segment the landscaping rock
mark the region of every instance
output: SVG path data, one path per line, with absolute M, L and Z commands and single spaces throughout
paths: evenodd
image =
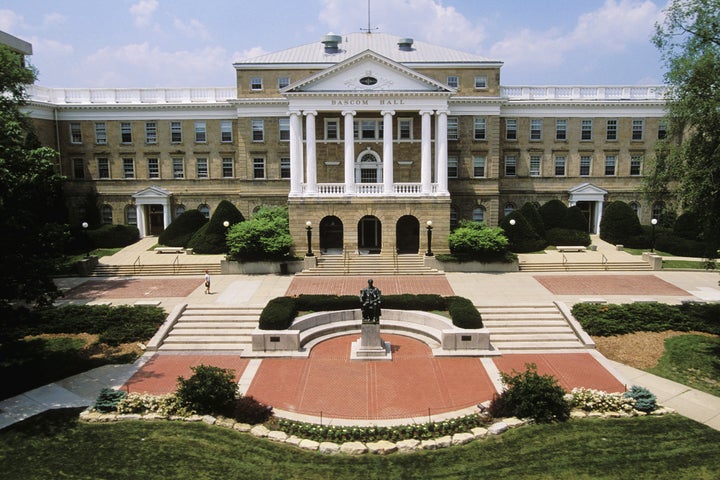
M 507 431 L 509 427 L 508 426 L 505 422 L 497 422 L 489 427 L 488 429 L 488 433 L 492 435 L 498 435 L 503 433 Z
M 233 429 L 234 429 L 241 432 L 248 432 L 252 429 L 252 425 L 246 423 L 242 423 L 238 422 L 233 425 Z
M 455 445 L 462 445 L 468 443 L 473 440 L 474 440 L 474 436 L 470 433 L 457 433 L 452 436 L 452 444 Z
M 216 425 L 221 427 L 228 428 L 233 428 L 236 423 L 237 423 L 234 419 L 224 418 L 218 418 L 216 422 Z
M 452 437 L 450 436 L 444 436 L 436 439 L 435 440 L 438 449 L 439 448 L 446 448 L 451 446 L 452 444 Z
M 415 439 L 407 439 L 397 442 L 396 444 L 398 451 L 403 452 L 411 452 L 415 451 L 419 449 L 420 441 Z
M 421 440 L 420 448 L 424 450 L 435 450 L 438 448 L 436 440 L 432 439 Z
M 187 422 L 197 422 L 202 421 L 204 417 L 199 415 L 189 415 L 191 416 L 184 417 L 183 420 Z
M 292 435 L 285 440 L 285 443 L 291 445 L 298 447 L 302 439 L 294 435 Z
M 142 419 L 146 421 L 150 421 L 163 420 L 167 419 L 167 416 L 157 413 L 152 412 L 154 413 L 149 413 L 142 415 Z
M 117 420 L 121 421 L 130 420 L 128 421 L 140 420 L 143 416 L 139 414 L 120 414 L 117 416 Z
M 288 436 L 285 432 L 279 431 L 270 431 L 267 436 L 267 438 L 273 441 L 280 442 L 284 442 L 287 440 Z
M 483 438 L 487 436 L 489 431 L 485 428 L 481 427 L 476 427 L 472 429 L 471 430 L 471 434 L 472 433 L 475 439 Z
M 529 422 L 525 419 L 520 419 L 515 417 L 512 417 L 504 419 L 504 423 L 508 424 L 508 428 L 514 428 L 525 425 Z
M 368 453 L 368 448 L 361 442 L 345 442 L 340 447 L 340 452 L 350 455 L 360 455 Z
M 217 419 L 214 417 L 210 415 L 206 415 L 202 416 L 202 422 L 207 423 L 205 424 L 213 425 L 216 423 Z
M 250 431 L 250 433 L 254 436 L 258 437 L 263 438 L 267 437 L 269 433 L 270 432 L 268 428 L 263 425 L 255 425 Z
M 584 411 L 580 410 L 572 410 L 570 414 L 570 418 L 576 419 L 585 418 L 587 415 L 588 414 Z
M 377 442 L 371 442 L 367 444 L 368 451 L 371 453 L 382 455 L 388 454 L 397 451 L 397 447 L 394 443 L 384 440 Z
M 320 444 L 317 442 L 312 440 L 304 439 L 299 442 L 298 447 L 305 450 L 316 451 L 318 450 Z
M 333 442 L 321 442 L 318 448 L 319 452 L 325 454 L 336 454 L 340 452 L 340 446 Z

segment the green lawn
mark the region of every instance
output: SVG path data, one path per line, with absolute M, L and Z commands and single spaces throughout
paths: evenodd
M 473 442 L 462 447 L 408 454 L 349 456 L 328 456 L 274 443 L 236 432 L 199 423 L 165 422 L 134 422 L 86 424 L 77 421 L 78 410 L 49 412 L 0 431 L 0 468 L 4 478 L 25 479 L 67 478 L 76 479 L 287 479 L 403 479 L 640 479 L 716 479 L 720 470 L 720 432 L 677 415 L 629 419 L 572 421 L 563 424 L 522 427 L 499 436 Z
M 720 338 L 700 335 L 683 335 L 665 339 L 665 352 L 656 366 L 648 370 L 649 372 L 716 396 L 720 396 Z
M 688 269 L 707 270 L 708 263 L 703 261 L 681 260 L 663 260 L 662 265 L 663 269 Z

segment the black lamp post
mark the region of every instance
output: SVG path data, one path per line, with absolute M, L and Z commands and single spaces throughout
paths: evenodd
M 81 225 L 83 229 L 84 235 L 84 241 L 86 242 L 85 249 L 86 247 L 86 252 L 85 257 L 89 259 L 90 249 L 90 244 L 89 239 L 87 235 L 87 230 L 89 226 L 90 225 L 86 222 L 82 222 Z
M 310 257 L 314 256 L 311 246 L 312 240 L 312 225 L 311 221 L 307 221 L 305 225 L 305 226 L 307 233 L 307 248 L 306 257 Z
M 427 232 L 427 251 L 425 255 L 428 256 L 433 256 L 432 247 L 431 249 L 432 237 L 432 231 L 433 227 L 432 222 L 431 220 L 428 220 L 426 224 Z
M 657 218 L 652 218 L 651 221 L 652 228 L 651 239 L 651 252 L 654 253 L 655 237 L 655 227 L 658 222 Z

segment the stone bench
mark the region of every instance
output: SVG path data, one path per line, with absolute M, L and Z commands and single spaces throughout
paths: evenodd
M 588 248 L 584 246 L 556 246 L 556 249 L 560 252 L 585 252 Z
M 156 247 L 155 246 L 154 251 L 159 254 L 168 253 L 183 253 L 185 248 L 181 247 Z

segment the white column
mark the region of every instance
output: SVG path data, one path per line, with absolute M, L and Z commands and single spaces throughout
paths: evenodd
M 598 236 L 600 233 L 600 226 L 602 215 L 604 201 L 597 201 L 595 207 L 596 205 L 596 210 L 595 214 L 596 220 L 595 228 L 595 232 Z
M 302 158 L 301 154 L 302 148 L 302 138 L 300 112 L 290 112 L 290 195 L 300 195 L 302 192 Z
M 354 164 L 355 157 L 354 142 L 354 137 L 353 118 L 356 113 L 355 111 L 343 111 L 342 114 L 344 117 L 344 166 L 345 194 L 351 194 L 355 193 Z
M 386 195 L 391 195 L 394 190 L 393 167 L 394 169 L 393 146 L 393 119 L 394 111 L 382 111 L 383 119 L 383 193 Z
M 448 178 L 447 173 L 448 169 L 447 140 L 447 111 L 442 110 L 438 110 L 437 114 L 436 137 L 436 155 L 437 169 L 436 180 L 438 184 L 438 194 L 448 194 Z
M 421 124 L 421 194 L 428 195 L 432 192 L 431 180 L 432 178 L 432 168 L 431 155 L 432 151 L 431 134 L 431 117 L 432 111 L 419 111 L 422 119 Z
M 146 227 L 145 210 L 144 205 L 136 204 L 136 208 L 137 226 L 139 230 L 139 234 L 140 238 L 146 237 Z
M 171 206 L 170 198 L 168 196 L 165 200 L 163 207 L 164 219 L 164 229 L 167 229 L 170 224 L 172 223 Z
M 317 193 L 317 178 L 316 141 L 315 118 L 318 112 L 314 111 L 307 111 L 303 113 L 306 115 L 306 180 L 307 184 L 306 188 L 306 192 L 312 194 Z

